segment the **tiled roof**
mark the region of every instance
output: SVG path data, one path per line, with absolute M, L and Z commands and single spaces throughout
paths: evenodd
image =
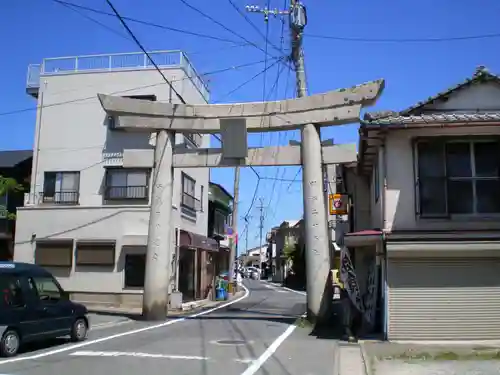
M 414 112 L 424 106 L 442 98 L 447 96 L 453 92 L 463 87 L 477 82 L 496 81 L 500 83 L 500 76 L 490 73 L 486 67 L 482 66 L 478 66 L 473 76 L 451 87 L 444 91 L 440 92 L 433 96 L 432 96 L 425 100 L 417 103 L 402 111 L 400 111 L 400 115 L 409 115 L 416 114 Z
M 386 117 L 376 118 L 364 122 L 364 124 L 368 129 L 372 126 L 400 124 L 425 123 L 458 123 L 475 122 L 500 121 L 500 112 L 491 112 L 489 113 L 442 113 L 419 115 L 402 116 L 397 114 Z
M 0 151 L 0 168 L 11 168 L 24 161 L 32 157 L 34 152 L 31 150 L 14 150 L 12 151 Z

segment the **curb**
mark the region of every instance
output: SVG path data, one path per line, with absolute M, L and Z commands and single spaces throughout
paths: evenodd
M 244 291 L 239 291 L 226 300 L 220 301 L 209 301 L 214 303 L 197 304 L 197 305 L 192 307 L 192 308 L 180 310 L 171 310 L 167 312 L 166 318 L 170 318 L 183 317 L 190 314 L 195 313 L 202 312 L 206 310 L 212 309 L 229 302 L 244 295 Z M 127 319 L 132 319 L 142 317 L 142 311 L 136 311 L 128 310 L 125 308 L 95 307 L 97 306 L 86 306 L 89 313 L 93 313 L 105 315 L 114 315 L 123 316 Z
M 333 375 L 340 375 L 340 346 L 338 342 L 335 345 L 334 354 L 333 373 Z
M 363 362 L 364 369 L 365 375 L 373 375 L 373 370 L 370 363 L 368 354 L 367 353 L 363 342 L 359 342 L 359 344 L 361 355 Z

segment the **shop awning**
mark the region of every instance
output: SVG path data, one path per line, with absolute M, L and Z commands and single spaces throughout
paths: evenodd
M 345 246 L 350 247 L 354 247 L 371 246 L 376 244 L 377 242 L 382 241 L 383 237 L 383 232 L 380 230 L 364 230 L 362 231 L 346 233 L 343 240 Z
M 180 246 L 195 249 L 199 249 L 209 251 L 219 251 L 219 246 L 218 242 L 214 239 L 198 234 L 184 230 L 181 230 L 180 235 Z

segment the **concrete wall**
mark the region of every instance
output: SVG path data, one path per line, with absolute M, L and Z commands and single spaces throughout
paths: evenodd
M 157 71 L 143 69 L 126 71 L 78 73 L 42 76 L 40 84 L 31 187 L 31 206 L 20 210 L 17 221 L 15 260 L 33 261 L 32 234 L 37 237 L 104 238 L 120 240 L 123 236 L 132 235 L 147 236 L 149 205 L 123 205 L 103 206 L 103 194 L 105 178 L 105 165 L 120 165 L 123 149 L 151 149 L 155 138 L 148 134 L 113 131 L 108 128 L 106 116 L 97 98 L 96 93 L 103 93 L 127 96 L 134 95 L 156 95 L 158 101 L 179 101 Z M 177 226 L 192 232 L 207 235 L 209 169 L 182 169 L 196 181 L 196 197 L 203 200 L 203 210 L 195 215 L 184 215 L 178 210 L 181 197 L 181 170 L 176 170 L 173 201 L 174 208 L 173 217 Z M 80 194 L 79 207 L 63 207 L 42 205 L 38 198 L 43 191 L 43 179 L 45 171 L 80 171 Z M 120 291 L 124 283 L 116 275 L 99 272 L 94 275 L 88 272 L 83 280 L 75 273 L 70 280 L 61 279 L 62 285 L 71 289 L 93 289 L 106 288 L 114 292 Z M 200 104 L 205 101 L 181 69 L 164 69 L 163 74 L 172 82 L 174 87 L 189 103 Z M 202 138 L 202 147 L 209 146 L 209 135 Z M 176 143 L 183 142 L 183 135 L 177 134 Z M 201 186 L 205 187 L 201 198 Z M 117 245 L 117 253 L 122 248 Z

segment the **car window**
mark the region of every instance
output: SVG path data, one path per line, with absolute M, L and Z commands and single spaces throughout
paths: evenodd
M 21 285 L 19 279 L 16 275 L 0 275 L 0 293 L 1 291 L 0 300 L 0 307 L 17 307 L 24 306 L 25 302 L 22 293 Z
M 61 292 L 58 286 L 51 277 L 31 277 L 28 279 L 28 283 L 31 289 L 35 291 L 38 297 L 41 301 L 56 302 L 61 299 Z

